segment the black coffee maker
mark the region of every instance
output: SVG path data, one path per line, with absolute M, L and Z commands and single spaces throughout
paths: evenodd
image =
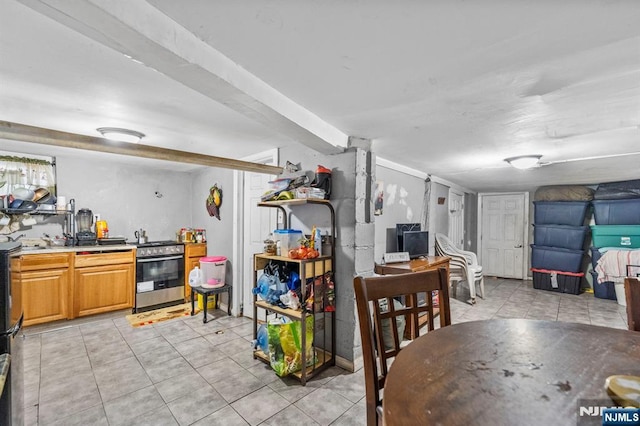
M 92 231 L 93 221 L 94 218 L 91 209 L 83 208 L 79 209 L 76 215 L 76 225 L 77 229 L 76 236 L 76 244 L 79 246 L 83 246 L 96 245 L 97 243 L 96 233 Z

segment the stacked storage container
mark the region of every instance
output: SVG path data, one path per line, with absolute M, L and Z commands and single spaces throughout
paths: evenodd
M 595 224 L 591 226 L 593 238 L 592 257 L 592 265 L 594 269 L 605 248 L 618 249 L 633 249 L 640 248 L 640 180 L 600 184 L 594 195 L 593 203 Z M 594 280 L 594 293 L 596 297 L 615 300 L 624 305 L 623 285 L 615 285 L 611 280 L 597 285 L 597 274 L 592 272 Z
M 585 270 L 583 262 L 585 242 L 589 227 L 584 225 L 587 218 L 588 209 L 593 195 L 593 189 L 581 186 L 553 186 L 539 188 L 534 197 L 534 244 L 531 245 L 532 251 L 531 263 L 534 288 L 565 293 L 578 294 L 582 292 Z

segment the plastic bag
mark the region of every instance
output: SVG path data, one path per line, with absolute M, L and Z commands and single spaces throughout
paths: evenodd
M 301 322 L 297 321 L 293 322 L 283 322 L 285 318 L 278 318 L 277 320 L 269 322 L 267 327 L 269 348 L 270 365 L 277 375 L 282 377 L 295 372 L 301 370 L 303 361 L 302 358 L 302 345 Z M 315 361 L 315 353 L 312 348 L 313 344 L 313 336 L 314 316 L 306 316 L 306 352 L 306 365 L 309 366 L 313 365 Z
M 289 290 L 288 292 L 283 295 L 280 296 L 280 300 L 286 307 L 295 310 L 299 310 L 300 306 L 299 298 L 296 292 Z
M 260 276 L 256 284 L 256 287 L 252 289 L 252 293 L 257 295 L 268 303 L 276 305 L 280 302 L 280 296 L 287 292 L 287 285 L 281 281 L 276 269 L 273 274 L 267 272 L 268 268 L 265 268 L 265 272 Z

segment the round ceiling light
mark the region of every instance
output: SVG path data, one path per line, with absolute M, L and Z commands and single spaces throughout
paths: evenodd
M 137 143 L 146 135 L 140 132 L 132 130 L 120 128 L 106 127 L 96 128 L 96 130 L 103 135 L 103 137 L 110 140 L 127 142 L 132 143 Z
M 512 157 L 503 159 L 513 167 L 519 169 L 529 169 L 535 167 L 539 165 L 539 161 L 542 156 L 540 155 L 521 155 L 523 156 Z

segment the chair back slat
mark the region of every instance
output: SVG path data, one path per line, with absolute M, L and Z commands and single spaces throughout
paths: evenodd
M 376 412 L 381 403 L 380 393 L 383 388 L 390 363 L 406 344 L 405 341 L 417 338 L 422 330 L 426 332 L 434 330 L 437 316 L 441 327 L 451 325 L 448 279 L 446 267 L 436 270 L 365 278 L 360 276 L 354 278 L 354 286 L 362 344 L 366 392 L 367 424 L 372 426 L 378 423 Z M 434 303 L 433 292 L 438 293 L 438 304 Z M 425 302 L 418 303 L 422 294 Z M 404 303 L 400 302 L 404 297 Z
M 625 293 L 628 324 L 628 329 L 634 331 L 640 331 L 640 282 L 637 278 L 627 277 L 625 280 L 624 287 Z

